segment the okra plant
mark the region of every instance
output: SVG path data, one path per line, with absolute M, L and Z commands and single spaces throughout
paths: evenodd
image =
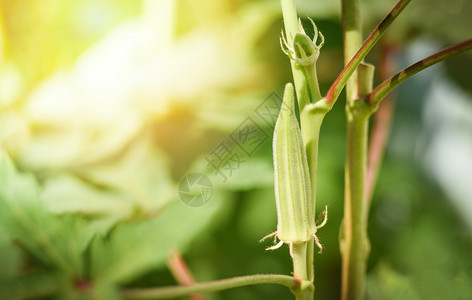
M 272 145 L 274 180 L 274 198 L 265 200 L 275 201 L 276 211 L 266 212 L 276 216 L 277 223 L 272 232 L 261 238 L 260 247 L 272 252 L 286 250 L 294 269 L 283 274 L 261 274 L 241 276 L 206 282 L 195 282 L 176 248 L 169 256 L 168 263 L 180 286 L 150 287 L 122 287 L 121 282 L 130 280 L 133 269 L 149 271 L 144 266 L 148 260 L 140 260 L 140 255 L 153 256 L 156 250 L 162 258 L 165 247 L 159 248 L 161 241 L 151 243 L 155 248 L 136 245 L 143 234 L 153 235 L 152 226 L 141 226 L 138 222 L 122 229 L 121 224 L 150 218 L 162 231 L 191 233 L 198 230 L 183 224 L 174 224 L 172 215 L 155 218 L 168 203 L 155 207 L 145 187 L 143 191 L 140 181 L 144 181 L 156 190 L 148 177 L 155 177 L 154 168 L 162 163 L 145 160 L 139 164 L 125 157 L 120 165 L 138 173 L 147 168 L 154 170 L 136 179 L 127 177 L 113 167 L 109 168 L 100 153 L 87 153 L 87 159 L 69 167 L 80 180 L 67 177 L 58 179 L 59 195 L 71 198 L 73 207 L 46 207 L 37 199 L 46 200 L 48 195 L 39 189 L 40 184 L 49 174 L 38 178 L 24 174 L 17 169 L 6 151 L 0 151 L 0 211 L 2 215 L 0 233 L 0 246 L 16 238 L 22 247 L 29 250 L 28 260 L 36 260 L 47 266 L 39 273 L 26 278 L 17 286 L 30 285 L 33 292 L 23 292 L 12 283 L 10 291 L 0 295 L 23 295 L 12 298 L 47 297 L 59 289 L 64 296 L 79 295 L 93 299 L 164 299 L 186 297 L 201 299 L 200 295 L 249 285 L 274 284 L 288 288 L 296 300 L 312 300 L 316 297 L 315 260 L 323 260 L 322 252 L 337 251 L 319 237 L 319 233 L 328 222 L 329 203 L 319 200 L 326 209 L 322 212 L 316 212 L 317 202 L 318 151 L 325 118 L 339 102 L 341 91 L 345 91 L 346 144 L 343 222 L 334 226 L 340 227 L 341 281 L 341 300 L 361 300 L 366 298 L 366 270 L 371 248 L 367 230 L 371 196 L 380 163 L 379 154 L 374 152 L 369 145 L 370 131 L 379 131 L 383 137 L 387 136 L 386 127 L 370 126 L 372 116 L 381 118 L 380 110 L 387 109 L 385 99 L 393 89 L 410 77 L 435 64 L 471 49 L 472 38 L 423 59 L 395 74 L 383 75 L 384 81 L 374 85 L 376 67 L 366 61 L 366 57 L 384 33 L 412 0 L 400 0 L 367 38 L 362 35 L 361 0 L 341 0 L 343 29 L 344 67 L 325 93 L 320 86 L 317 66 L 325 45 L 332 37 L 322 33 L 315 20 L 297 15 L 296 0 L 280 0 L 283 23 L 279 37 L 280 44 L 269 45 L 280 49 L 291 68 L 293 81 L 286 83 L 280 108 L 273 132 Z M 92 182 L 102 203 L 87 202 L 92 208 L 88 210 L 65 191 L 82 186 Z M 116 151 L 112 146 L 113 158 L 133 149 L 132 155 L 146 157 L 152 151 L 146 141 L 133 148 L 127 144 Z M 64 219 L 48 218 L 51 208 L 67 215 Z M 110 213 L 105 205 L 119 198 L 120 207 Z M 136 206 L 123 195 L 124 191 L 141 200 L 140 206 Z M 77 189 L 83 192 L 76 198 L 94 199 L 87 189 Z M 136 131 L 150 140 L 156 139 L 147 129 L 142 131 Z M 70 231 L 74 233 L 73 243 L 64 247 L 61 242 L 71 237 Z M 4 281 L 0 271 L 0 282 L 9 289 L 12 281 Z M 98 162 L 99 168 L 91 171 L 84 167 Z M 113 229 L 126 233 L 114 239 Z M 153 1 L 145 1 L 151 10 L 157 7 Z M 75 219 L 66 214 L 78 211 L 80 216 Z M 102 217 L 91 225 L 87 222 L 97 216 Z M 121 247 L 127 250 L 125 254 L 113 250 Z M 174 9 L 174 2 L 166 1 L 168 8 Z M 104 174 L 113 179 L 101 181 Z M 40 226 L 50 229 L 46 235 Z M 157 118 L 155 110 L 149 119 Z M 304 28 L 307 23 L 313 30 Z M 65 226 L 71 231 L 62 230 Z
M 367 232 L 369 200 L 373 182 L 367 182 L 369 121 L 382 104 L 382 100 L 398 85 L 415 74 L 435 64 L 472 48 L 472 40 L 468 40 L 438 52 L 408 67 L 374 87 L 374 66 L 363 61 L 365 57 L 377 43 L 382 35 L 408 4 L 411 0 L 400 0 L 390 12 L 363 42 L 361 33 L 360 0 L 342 0 L 342 13 L 344 36 L 344 68 L 323 97 L 319 87 L 316 64 L 326 38 L 318 29 L 314 21 L 309 19 L 313 27 L 314 37 L 308 36 L 297 13 L 295 0 L 281 0 L 284 25 L 280 38 L 280 46 L 290 61 L 294 83 L 286 83 L 283 101 L 274 131 L 273 148 L 275 198 L 277 211 L 277 230 L 262 239 L 273 237 L 275 244 L 266 249 L 275 250 L 287 243 L 293 263 L 293 276 L 283 275 L 252 275 L 205 283 L 199 283 L 186 287 L 127 290 L 123 292 L 126 297 L 140 299 L 148 298 L 175 297 L 201 292 L 208 292 L 246 285 L 270 283 L 288 286 L 298 300 L 313 299 L 315 294 L 314 275 L 314 253 L 316 248 L 323 249 L 316 232 L 327 222 L 327 208 L 319 225 L 315 222 L 317 162 L 319 136 L 324 117 L 335 105 L 344 87 L 346 92 L 347 147 L 346 151 L 344 217 L 341 230 L 342 282 L 341 299 L 365 299 L 366 266 L 370 248 Z

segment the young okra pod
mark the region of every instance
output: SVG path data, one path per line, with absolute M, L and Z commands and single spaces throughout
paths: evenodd
M 309 169 L 304 145 L 299 125 L 295 113 L 294 105 L 295 105 L 293 84 L 288 83 L 285 88 L 282 106 L 274 129 L 273 148 L 273 155 L 275 174 L 275 194 L 278 224 L 277 225 L 277 236 L 281 242 L 278 246 L 283 242 L 288 243 L 309 241 L 316 234 L 317 228 L 315 221 L 313 201 Z

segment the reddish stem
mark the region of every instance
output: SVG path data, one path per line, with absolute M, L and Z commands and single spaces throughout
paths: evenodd
M 385 96 L 397 86 L 407 79 L 419 72 L 435 64 L 471 49 L 472 49 L 472 38 L 463 42 L 447 48 L 440 51 L 426 58 L 419 61 L 387 79 L 379 85 L 373 90 L 369 96 L 369 102 L 375 106 L 380 103 Z
M 394 107 L 394 102 L 395 98 L 392 93 L 389 97 L 382 102 L 378 110 L 374 116 L 374 121 L 370 140 L 368 156 L 368 164 L 366 174 L 366 207 L 370 207 L 370 204 L 385 150 L 391 125 Z M 391 44 L 384 43 L 382 47 L 382 51 L 379 61 L 379 76 L 381 80 L 388 78 L 389 74 L 393 73 L 396 68 L 396 61 L 394 57 L 395 56 L 396 48 Z
M 169 269 L 174 277 L 180 285 L 187 286 L 191 286 L 195 284 L 195 280 L 184 259 L 178 250 L 179 249 L 174 249 L 170 254 L 168 258 L 168 265 Z M 194 300 L 205 300 L 204 296 L 198 294 L 194 294 L 189 297 Z
M 388 27 L 396 18 L 402 11 L 411 0 L 400 0 L 397 4 L 368 37 L 361 47 L 354 56 L 345 67 L 330 88 L 325 98 L 325 101 L 332 106 L 339 96 L 342 90 L 350 77 L 357 67 L 377 42 Z

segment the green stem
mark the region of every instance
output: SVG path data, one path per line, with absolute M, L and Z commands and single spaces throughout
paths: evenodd
M 310 96 L 310 102 L 315 102 L 321 99 L 322 98 L 319 86 L 316 69 L 316 63 L 315 65 L 311 65 L 307 67 L 305 67 L 305 76 L 309 86 Z
M 300 119 L 302 135 L 305 145 L 310 172 L 313 199 L 311 203 L 314 215 L 316 206 L 316 180 L 319 133 L 322 121 L 326 113 L 329 109 L 324 101 L 320 103 L 321 95 L 316 70 L 316 65 L 305 67 L 298 65 L 291 59 L 291 65 L 298 102 L 299 110 L 301 114 Z M 306 283 L 306 289 L 303 285 L 295 294 L 298 299 L 313 299 L 314 295 L 314 243 L 312 239 L 303 245 L 304 251 L 304 255 L 298 252 L 300 245 L 294 243 L 293 251 L 297 258 L 293 258 L 295 276 L 303 279 Z M 294 0 L 281 0 L 282 10 L 285 27 L 285 35 L 288 41 L 291 41 L 299 29 L 297 14 Z M 303 276 L 299 274 L 304 267 Z M 310 110 L 306 105 L 310 105 Z M 318 101 L 317 103 L 311 104 L 311 103 Z
M 320 129 L 324 118 L 329 109 L 324 101 L 319 101 L 314 104 L 311 104 L 303 109 L 301 113 L 301 130 L 302 136 L 305 146 L 305 150 L 307 155 L 307 159 L 310 172 L 310 178 L 312 190 L 312 206 L 313 216 L 316 212 L 317 171 L 318 153 L 318 149 Z M 308 279 L 312 282 L 314 282 L 314 254 L 315 250 L 314 241 L 310 240 L 307 246 L 307 251 L 306 262 L 308 275 Z
M 344 62 L 345 66 L 348 66 L 350 61 L 362 45 L 361 21 L 360 4 L 360 0 L 342 0 L 342 11 L 343 29 L 344 51 Z M 357 66 L 353 66 L 351 69 L 350 76 L 346 78 L 346 98 L 348 102 L 353 101 L 358 98 L 358 85 Z M 362 61 L 363 57 L 359 62 L 360 63 Z
M 290 60 L 291 66 L 297 98 L 300 110 L 301 110 L 306 103 L 310 101 L 309 90 L 304 68 L 292 60 Z M 281 4 L 284 23 L 285 31 L 285 36 L 290 44 L 295 35 L 299 30 L 298 23 L 298 19 L 294 0 L 281 0 Z
M 305 105 L 321 99 L 321 95 L 315 65 L 306 67 L 299 65 L 294 61 L 290 59 L 291 66 L 297 98 L 300 112 L 302 111 Z M 289 43 L 291 43 L 296 33 L 300 31 L 296 9 L 294 0 L 281 0 L 281 4 L 285 30 L 285 35 Z
M 343 230 L 344 234 L 341 246 L 342 256 L 342 287 L 341 300 L 362 299 L 363 293 L 365 267 L 364 258 L 360 256 L 358 244 L 363 239 L 362 228 L 363 218 L 362 207 L 358 199 L 363 192 L 359 190 L 361 177 L 355 177 L 356 173 L 362 173 L 362 163 L 364 154 L 362 147 L 362 134 L 365 127 L 352 108 L 356 104 L 355 100 L 359 98 L 357 66 L 365 59 L 362 55 L 356 55 L 357 50 L 362 50 L 362 45 L 361 26 L 360 0 L 342 0 L 342 12 L 344 43 L 344 61 L 345 67 L 328 92 L 326 102 L 334 104 L 345 84 L 346 87 L 347 141 L 345 175 L 345 189 Z
M 244 276 L 195 284 L 191 286 L 177 286 L 153 288 L 145 288 L 125 289 L 120 292 L 121 296 L 126 299 L 161 299 L 176 298 L 198 293 L 209 293 L 227 289 L 259 284 L 276 284 L 285 286 L 295 291 L 300 285 L 300 281 L 291 276 L 271 274 L 266 274 L 264 275 L 254 275 Z
M 301 282 L 300 286 L 295 290 L 293 290 L 297 300 L 314 300 L 314 287 L 313 282 L 309 280 L 309 268 L 307 264 L 307 250 L 308 242 L 302 242 L 300 243 L 293 243 L 291 246 L 292 257 L 294 272 L 294 277 Z
M 300 115 L 301 123 L 301 130 L 302 136 L 305 146 L 310 174 L 310 179 L 312 190 L 312 197 L 310 205 L 314 216 L 316 211 L 316 193 L 317 171 L 318 149 L 320 129 L 324 118 L 327 112 L 329 112 L 329 107 L 325 101 L 319 101 L 315 103 L 306 105 Z M 313 285 L 314 279 L 314 240 L 309 240 L 306 245 L 304 265 L 306 270 L 303 276 L 307 275 L 305 279 L 313 284 L 307 292 L 302 295 L 297 295 L 297 299 L 313 299 L 314 287 Z M 294 267 L 298 264 L 302 265 L 302 262 L 296 264 L 294 259 Z M 295 271 L 294 269 L 294 275 L 300 277 Z M 308 298 L 299 298 L 303 296 Z
M 350 77 L 354 74 L 357 69 L 357 67 L 377 42 L 388 27 L 396 18 L 411 0 L 400 0 L 398 3 L 370 35 L 342 71 L 330 88 L 324 100 L 331 106 L 333 106 Z M 343 0 L 343 12 L 348 10 L 351 7 L 357 7 L 349 2 L 360 1 L 358 0 Z M 356 21 L 350 21 L 344 20 L 345 24 L 356 24 Z M 353 18 L 353 14 L 343 15 L 343 19 L 347 17 Z M 353 92 L 348 92 L 348 96 L 354 97 L 355 96 Z M 347 51 L 351 52 L 352 45 L 350 45 L 347 50 Z M 347 38 L 351 38 L 354 34 L 344 36 Z M 348 44 L 354 44 L 354 42 L 346 41 L 344 42 Z
M 300 280 L 301 281 L 308 280 L 308 275 L 306 261 L 306 257 L 307 243 L 305 242 L 301 242 L 299 243 L 293 243 L 291 247 L 294 272 L 294 277 Z
M 419 72 L 435 64 L 471 49 L 472 49 L 472 38 L 459 44 L 450 47 L 436 53 L 424 59 L 419 61 L 405 69 L 401 71 L 395 75 L 387 79 L 375 88 L 373 92 L 369 96 L 369 101 L 374 107 L 378 105 L 383 98 L 396 87 L 407 79 Z
M 298 19 L 296 10 L 295 1 L 293 0 L 281 0 L 281 4 L 283 17 L 286 36 L 288 40 L 289 40 L 294 37 L 296 32 L 298 32 L 299 28 L 298 27 Z
M 345 171 L 344 233 L 343 239 L 341 244 L 342 258 L 342 300 L 364 300 L 366 271 L 366 266 L 369 250 L 369 244 L 367 234 L 367 211 L 364 200 L 365 196 L 365 182 L 367 162 L 368 121 L 370 115 L 371 109 L 364 101 L 355 101 L 347 108 L 347 153 Z
M 306 261 L 308 277 L 309 281 L 314 283 L 314 279 L 315 275 L 314 270 L 314 258 L 315 246 L 314 239 L 311 239 L 307 244 L 307 257 Z
M 325 116 L 329 112 L 330 108 L 325 101 L 317 101 L 316 103 L 307 105 L 301 112 L 300 118 L 301 120 L 301 130 L 302 136 L 305 146 L 310 174 L 310 178 L 312 190 L 312 199 L 311 203 L 312 207 L 313 215 L 315 215 L 316 209 L 316 203 L 317 169 L 319 141 L 320 129 Z M 313 260 L 313 254 L 307 258 Z M 309 250 L 314 252 L 314 248 Z

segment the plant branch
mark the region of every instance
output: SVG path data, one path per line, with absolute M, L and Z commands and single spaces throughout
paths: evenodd
M 397 17 L 411 0 L 400 0 L 397 4 L 370 35 L 366 40 L 361 47 L 350 61 L 345 67 L 330 88 L 324 100 L 332 107 L 338 98 L 342 90 L 351 76 L 356 70 L 358 65 L 362 62 L 365 57 L 377 42 L 389 26 Z
M 396 74 L 383 82 L 376 87 L 369 96 L 369 101 L 374 107 L 379 104 L 382 99 L 391 91 L 396 87 L 407 79 L 421 71 L 435 64 L 471 49 L 472 47 L 472 38 L 461 43 L 442 50 L 424 59 L 419 61 Z
M 198 283 L 192 286 L 175 286 L 151 288 L 141 288 L 125 289 L 121 291 L 121 296 L 126 299 L 164 299 L 181 297 L 198 293 L 208 293 L 228 289 L 251 285 L 262 284 L 276 284 L 285 286 L 293 290 L 297 289 L 300 285 L 300 281 L 291 276 L 272 274 L 260 274 L 258 275 L 251 275 L 200 283 Z

